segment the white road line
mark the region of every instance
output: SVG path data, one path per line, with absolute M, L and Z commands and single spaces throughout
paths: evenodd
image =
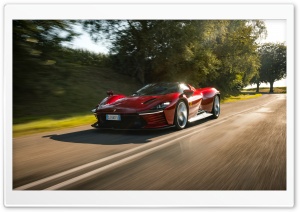
M 142 157 L 164 147 L 171 145 L 179 140 L 197 133 L 200 133 L 195 131 L 189 134 L 185 135 L 184 135 L 173 140 L 169 142 L 154 147 L 138 153 L 128 157 L 112 163 L 103 167 L 99 168 L 84 174 L 78 176 L 71 179 L 67 180 L 63 182 L 50 187 L 44 190 L 56 190 L 64 187 L 85 179 L 92 176 L 111 169 L 117 167 L 133 160 L 137 158 Z
M 158 149 L 166 146 L 172 144 L 180 139 L 190 136 L 211 127 L 221 124 L 238 115 L 264 106 L 272 102 L 277 100 L 277 98 L 265 104 L 256 106 L 242 111 L 231 115 L 226 117 L 222 117 L 221 120 L 213 124 L 200 129 L 200 130 L 195 131 L 195 127 L 200 127 L 196 126 L 183 130 L 185 131 L 179 131 L 177 134 L 186 134 L 178 138 L 175 132 L 168 136 L 164 137 L 152 142 L 139 146 L 135 148 L 124 151 L 95 161 L 85 164 L 63 172 L 45 178 L 31 183 L 26 184 L 22 186 L 15 188 L 15 190 L 25 190 L 42 184 L 47 182 L 67 175 L 81 170 L 107 161 L 137 151 L 148 147 L 166 140 L 172 137 L 176 137 L 176 139 L 164 144 L 159 145 L 128 157 L 112 163 L 103 167 L 97 169 L 71 179 L 46 189 L 58 189 L 65 186 L 88 177 L 124 163 L 137 157 L 140 157 Z
M 92 162 L 79 166 L 63 172 L 45 178 L 16 188 L 14 189 L 18 190 L 22 190 L 37 186 L 41 184 L 55 179 L 72 173 L 90 167 L 107 161 L 124 155 L 129 154 L 135 151 L 142 149 L 160 142 L 172 136 L 168 136 L 157 140 L 153 142 L 149 143 L 121 152 Z

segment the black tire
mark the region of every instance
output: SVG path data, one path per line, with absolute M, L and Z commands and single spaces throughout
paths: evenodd
M 174 124 L 177 130 L 181 130 L 185 128 L 187 126 L 188 120 L 188 109 L 186 104 L 183 100 L 179 100 L 176 107 L 175 111 L 174 120 Z
M 213 119 L 217 119 L 219 117 L 220 113 L 220 98 L 217 94 L 214 98 L 213 106 L 212 111 L 212 115 L 213 113 L 212 117 Z

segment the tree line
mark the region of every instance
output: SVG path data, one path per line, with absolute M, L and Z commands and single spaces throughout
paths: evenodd
M 225 93 L 231 94 L 238 92 L 244 87 L 250 84 L 265 82 L 269 82 L 271 86 L 270 92 L 273 92 L 273 82 L 286 76 L 286 48 L 284 44 L 267 44 L 259 45 L 257 41 L 260 38 L 264 38 L 267 34 L 266 28 L 263 21 L 255 20 L 86 20 L 81 22 L 94 40 L 109 39 L 112 44 L 110 55 L 112 66 L 115 70 L 129 75 L 136 78 L 143 84 L 155 81 L 183 80 L 201 86 L 215 86 Z
M 275 81 L 279 80 L 286 77 L 286 47 L 284 43 L 266 43 L 262 45 L 261 45 L 258 50 L 260 59 L 260 66 L 258 71 L 256 75 L 251 79 L 250 83 L 252 84 L 256 84 L 257 85 L 256 92 L 259 92 L 259 87 L 262 82 L 266 83 L 270 83 L 270 93 L 274 92 L 273 86 Z
M 259 46 L 257 40 L 265 36 L 267 32 L 263 21 L 253 20 L 13 20 L 13 89 L 14 101 L 21 103 L 25 96 L 35 101 L 36 97 L 46 95 L 55 88 L 67 86 L 67 79 L 72 73 L 74 65 L 81 65 L 110 68 L 118 72 L 139 80 L 141 84 L 157 81 L 184 81 L 197 86 L 215 86 L 225 94 L 233 94 L 249 84 L 267 82 L 271 84 L 271 93 L 274 81 L 278 80 L 286 76 L 286 45 L 270 43 Z M 73 30 L 74 24 L 79 24 L 95 41 L 108 39 L 111 45 L 109 54 L 98 54 L 83 50 L 75 50 L 64 46 L 63 43 L 70 42 L 80 34 Z

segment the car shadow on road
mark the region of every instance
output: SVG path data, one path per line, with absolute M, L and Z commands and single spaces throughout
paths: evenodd
M 64 142 L 79 143 L 91 144 L 108 145 L 116 145 L 133 143 L 137 144 L 142 143 L 146 143 L 150 142 L 153 138 L 174 132 L 174 129 L 169 129 L 154 131 L 153 130 L 149 131 L 144 130 L 134 131 L 119 130 L 95 129 L 91 129 L 87 130 L 80 131 L 63 134 L 54 134 L 43 136 L 45 138 L 47 137 L 53 140 Z
M 93 129 L 95 128 L 81 131 L 73 132 L 62 134 L 52 134 L 43 136 L 43 138 L 49 138 L 56 141 L 64 142 L 77 143 L 90 144 L 109 145 L 113 145 L 128 144 L 132 143 L 137 144 L 147 143 L 151 141 L 155 138 L 176 132 L 175 128 L 162 129 L 158 130 L 121 130 L 99 129 Z M 196 126 L 211 120 L 209 117 L 189 124 L 188 128 Z

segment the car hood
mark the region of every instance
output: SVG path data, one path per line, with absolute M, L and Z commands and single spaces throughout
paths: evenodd
M 178 98 L 178 94 L 166 94 L 168 95 L 148 96 L 131 96 L 122 98 L 113 103 L 104 105 L 100 108 L 98 108 L 99 113 L 100 112 L 117 112 L 130 113 L 134 113 L 149 110 L 159 104 L 167 101 L 172 102 L 177 96 Z

